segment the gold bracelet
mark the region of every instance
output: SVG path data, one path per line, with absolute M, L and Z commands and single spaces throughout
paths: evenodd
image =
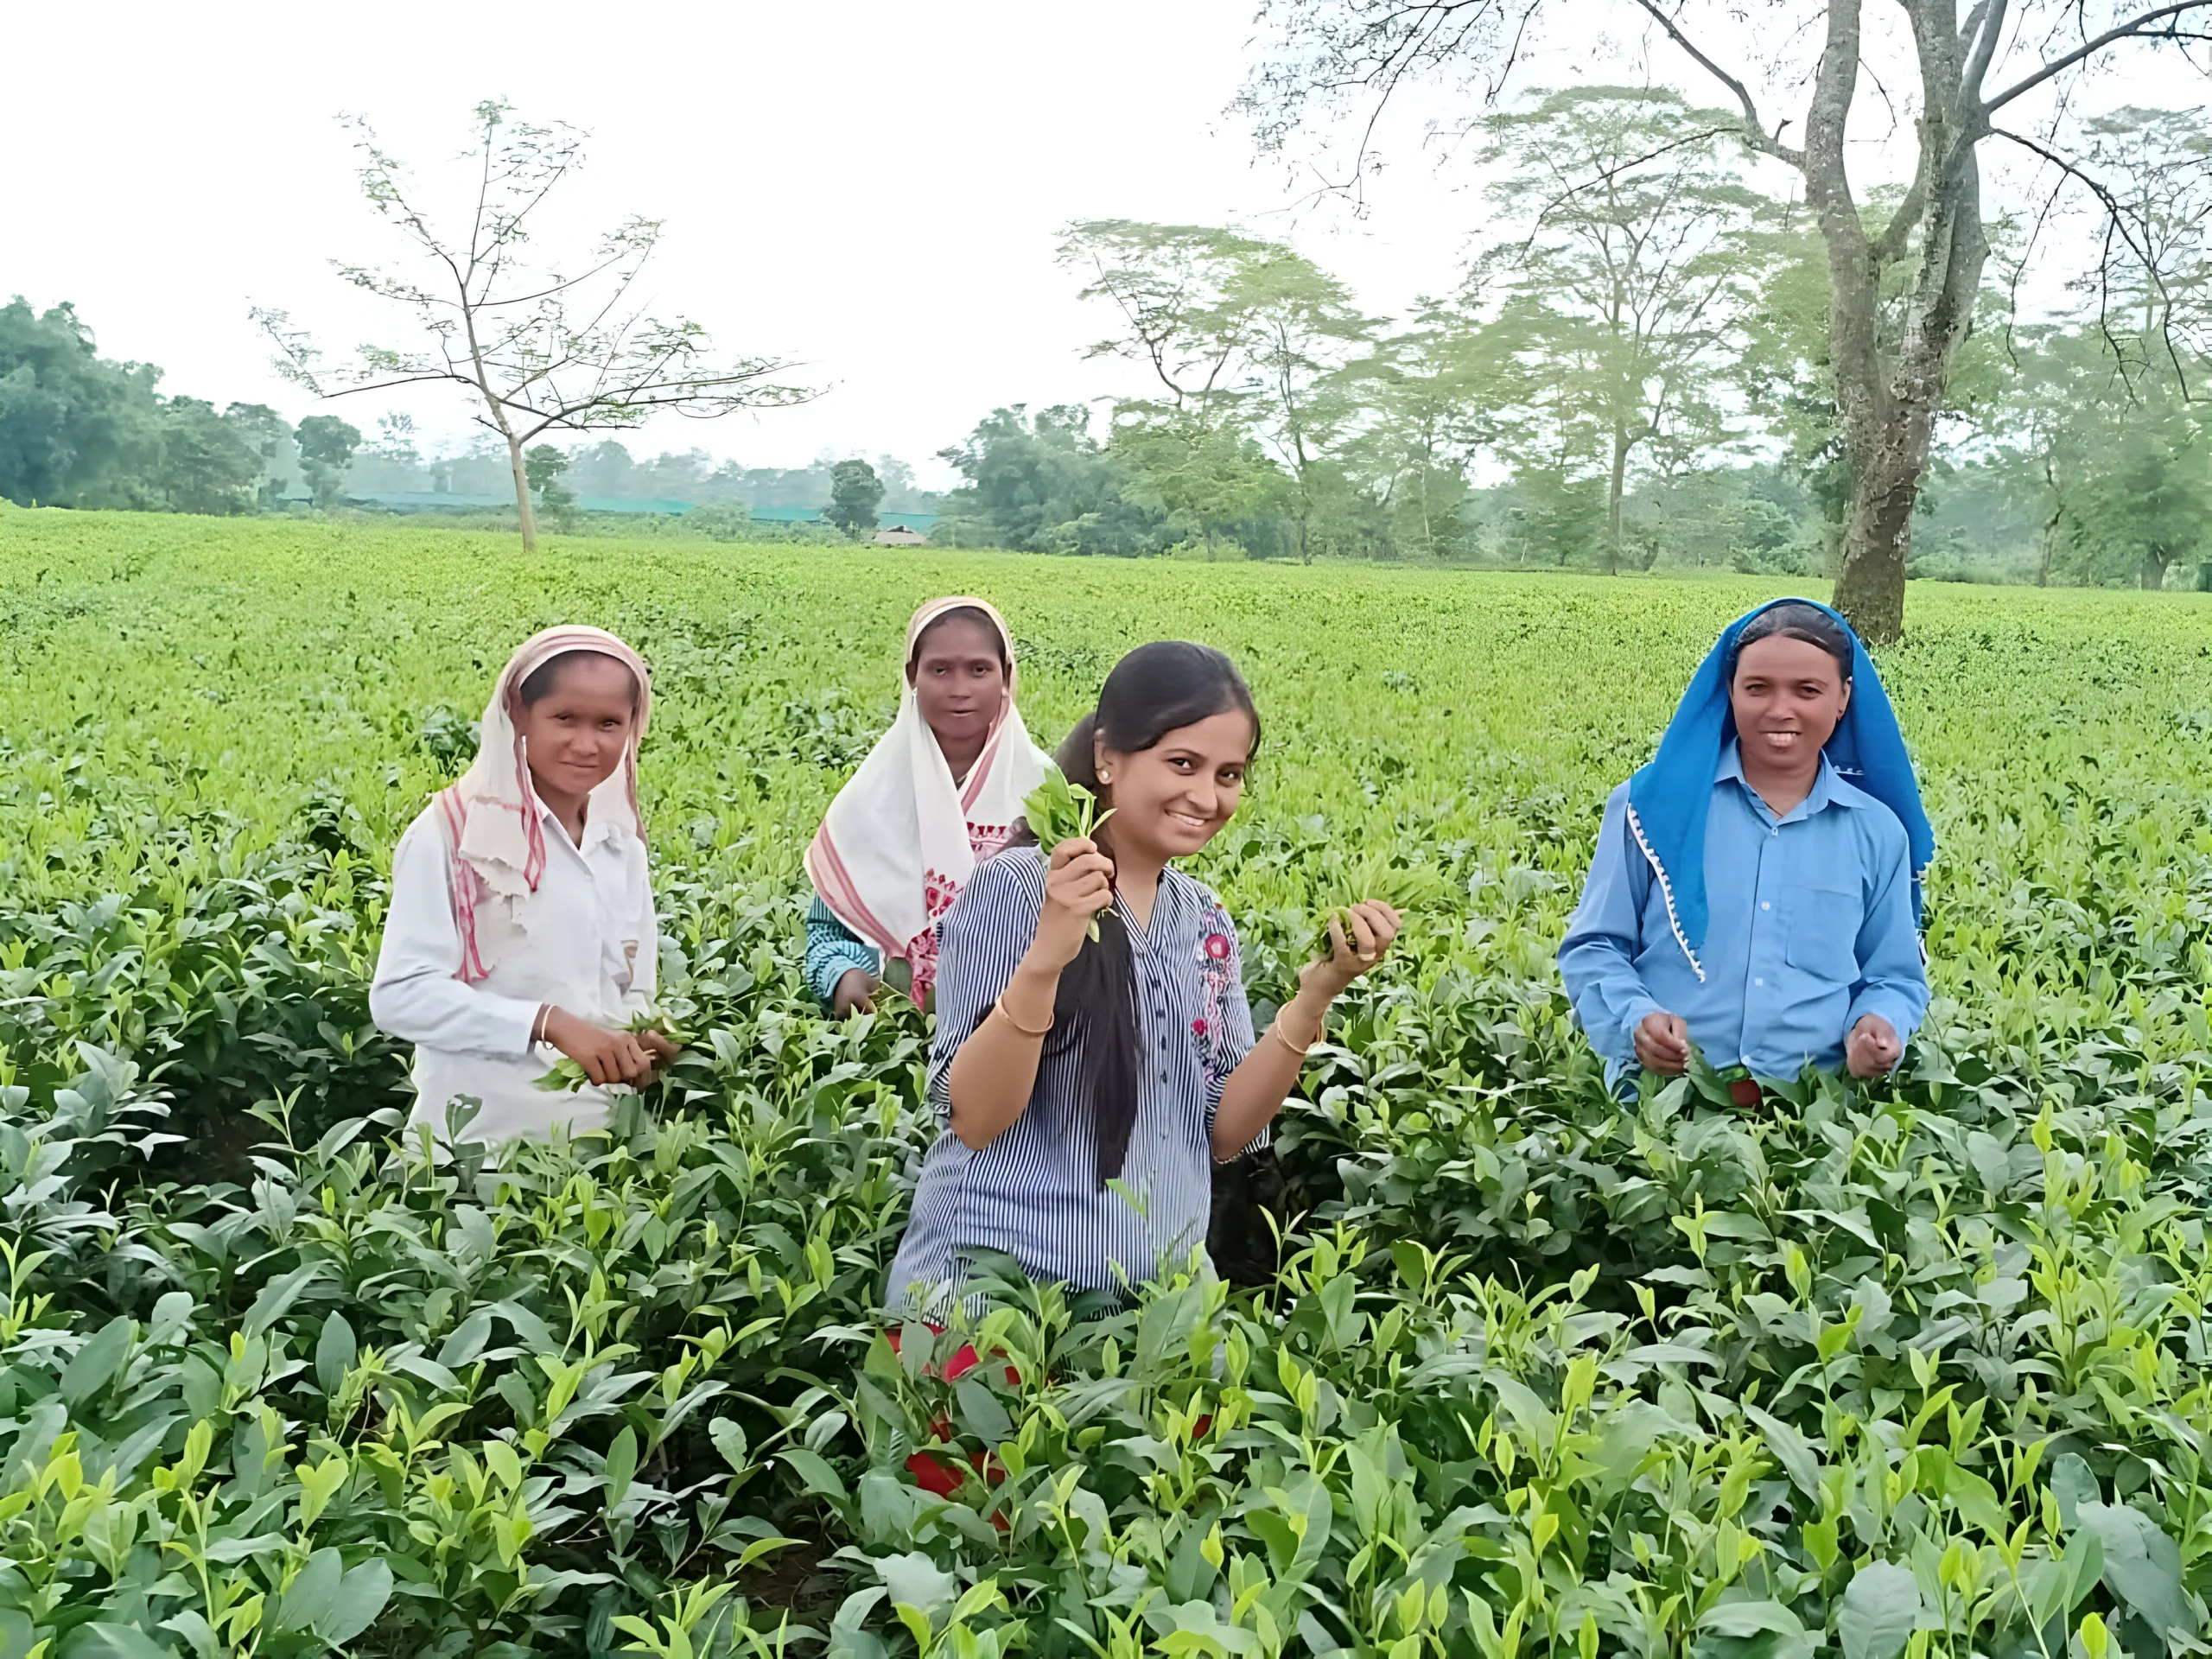
M 1319 1028 L 1313 1038 L 1302 1047 L 1292 1042 L 1281 1026 L 1281 1015 L 1279 1012 L 1277 1016 L 1270 1024 L 1268 1030 L 1283 1046 L 1302 1059 L 1306 1057 L 1312 1048 L 1320 1039 L 1324 1031 Z
M 1049 1020 L 1046 1027 L 1040 1029 L 1032 1029 L 1020 1025 L 1004 1007 L 1002 1001 L 994 1004 L 994 1011 L 1005 1020 L 1007 1024 L 1025 1037 L 1039 1039 L 1048 1035 L 1054 1027 Z

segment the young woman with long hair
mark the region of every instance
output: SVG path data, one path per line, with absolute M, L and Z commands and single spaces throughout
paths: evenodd
M 929 1094 L 946 1127 L 925 1159 L 906 1233 L 887 1287 L 889 1304 L 927 1314 L 955 1301 L 978 1250 L 1010 1254 L 1032 1277 L 1099 1291 L 1142 1281 L 1205 1242 L 1213 1162 L 1233 1159 L 1265 1136 L 1338 995 L 1388 950 L 1401 919 L 1386 904 L 1362 903 L 1333 929 L 1332 953 L 1308 964 L 1265 1039 L 1255 1039 L 1235 926 L 1213 892 L 1175 867 L 1206 845 L 1236 810 L 1262 735 L 1245 682 L 1225 654 L 1199 645 L 1159 641 L 1129 652 L 1107 677 L 1095 711 L 1078 724 L 1058 753 L 1062 769 L 1112 810 L 1096 836 L 1048 848 L 1020 843 L 980 867 L 943 922 Z

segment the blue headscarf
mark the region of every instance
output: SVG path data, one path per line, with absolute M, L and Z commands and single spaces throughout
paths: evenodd
M 1676 939 L 1701 980 L 1705 974 L 1698 957 L 1708 921 L 1705 869 L 1706 829 L 1715 775 L 1726 747 L 1736 736 L 1730 693 L 1739 639 L 1751 620 L 1779 604 L 1805 604 L 1835 620 L 1851 641 L 1853 662 L 1852 694 L 1847 709 L 1822 752 L 1839 775 L 1892 810 L 1908 835 L 1916 923 L 1922 917 L 1922 881 L 1936 847 L 1902 734 L 1866 648 L 1841 614 L 1813 601 L 1783 599 L 1758 607 L 1728 626 L 1692 678 L 1652 760 L 1633 775 L 1629 785 L 1628 826 L 1660 883 Z

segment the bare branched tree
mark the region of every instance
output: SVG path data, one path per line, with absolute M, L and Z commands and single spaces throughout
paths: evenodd
M 365 345 L 340 369 L 321 369 L 319 348 L 280 311 L 257 308 L 252 315 L 279 347 L 278 369 L 318 397 L 335 397 L 445 382 L 466 390 L 473 404 L 472 419 L 501 438 L 510 458 L 524 546 L 535 549 L 536 522 L 524 450 L 543 434 L 634 428 L 662 411 L 708 419 L 745 409 L 794 404 L 815 394 L 773 379 L 791 365 L 763 357 L 712 362 L 707 334 L 693 321 L 652 316 L 635 290 L 662 232 L 661 221 L 632 217 L 603 237 L 579 267 L 526 264 L 532 218 L 582 161 L 584 133 L 563 123 L 542 127 L 515 121 L 505 101 L 486 100 L 475 109 L 475 144 L 463 155 L 476 168 L 473 212 L 464 234 L 448 234 L 410 193 L 405 164 L 381 148 L 365 121 L 352 117 L 365 196 L 411 243 L 425 276 L 341 264 L 335 267 L 353 285 L 408 309 L 425 340 L 410 349 Z
M 2000 124 L 2039 94 L 2064 107 L 2069 83 L 2097 61 L 2130 46 L 2195 53 L 2212 41 L 2212 0 L 1893 0 L 1909 29 L 1916 73 L 1916 163 L 1903 201 L 1884 222 L 1868 222 L 1847 168 L 1847 128 L 1866 74 L 1866 0 L 1621 0 L 1674 49 L 1729 94 L 1745 144 L 1797 170 L 1826 249 L 1830 294 L 1829 353 L 1841 437 L 1854 486 L 1835 601 L 1871 640 L 1900 636 L 1912 517 L 1951 365 L 1971 326 L 1986 257 L 1980 155 L 1986 140 L 2016 139 L 2056 165 L 2069 165 L 2062 118 L 2030 135 Z M 1504 86 L 1538 23 L 1572 17 L 1586 29 L 1592 0 L 1260 0 L 1276 48 L 1253 72 L 1243 100 L 1263 139 L 1279 143 L 1327 111 L 1355 110 L 1361 136 L 1351 180 L 1363 176 L 1375 120 L 1400 87 L 1416 79 L 1443 79 L 1487 99 Z M 1819 42 L 1801 118 L 1770 121 L 1748 74 L 1724 62 L 1720 23 L 1745 21 L 1767 40 L 1803 33 Z M 1909 289 L 1901 332 L 1879 327 L 1885 276 L 1902 272 Z

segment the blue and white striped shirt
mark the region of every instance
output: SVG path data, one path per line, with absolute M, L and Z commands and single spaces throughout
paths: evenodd
M 1045 1039 L 1032 1096 L 1021 1116 L 983 1150 L 970 1149 L 950 1128 L 950 1070 L 959 1047 L 990 1013 L 1033 939 L 1044 899 L 1046 860 L 1036 846 L 1012 849 L 982 864 L 941 922 L 935 1040 L 929 1071 L 929 1096 L 946 1129 L 925 1158 L 909 1224 L 887 1284 L 887 1306 L 931 1313 L 947 1305 L 946 1290 L 963 1276 L 963 1253 L 977 1248 L 1013 1255 L 1033 1279 L 1097 1290 L 1143 1281 L 1205 1241 L 1210 1213 L 1212 1126 L 1226 1079 L 1255 1045 L 1236 930 L 1214 893 L 1172 867 L 1163 871 L 1149 927 L 1141 926 L 1118 897 L 1116 903 L 1132 944 L 1134 1001 L 1141 1050 L 1139 1104 L 1120 1180 L 1139 1198 L 1142 1213 L 1117 1191 L 1097 1185 L 1091 1103 L 1083 1089 L 1076 1036 L 1061 1030 Z

